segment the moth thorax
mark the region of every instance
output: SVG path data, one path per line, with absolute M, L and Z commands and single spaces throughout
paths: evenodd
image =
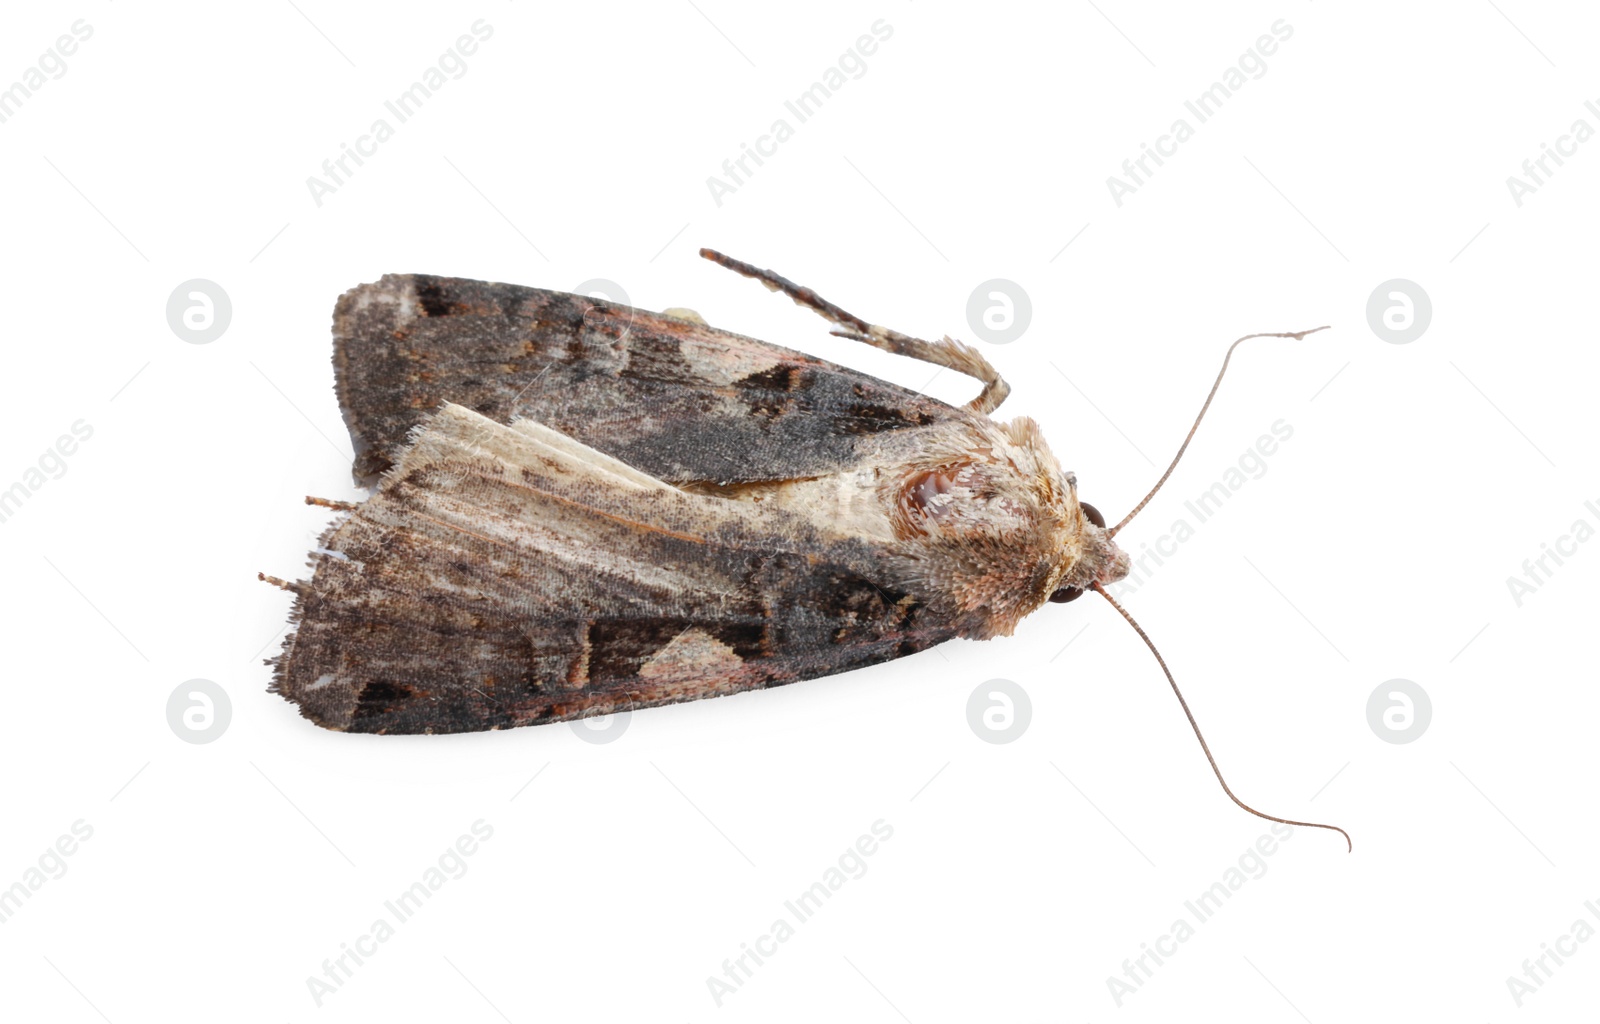
M 948 519 L 958 511 L 961 502 L 972 494 L 976 484 L 974 467 L 969 463 L 922 472 L 912 477 L 902 488 L 900 504 L 910 524 L 917 525 Z
M 937 518 L 948 514 L 955 499 L 952 495 L 963 472 L 970 476 L 970 466 L 925 472 L 912 480 L 905 490 L 904 499 L 909 510 L 925 518 Z

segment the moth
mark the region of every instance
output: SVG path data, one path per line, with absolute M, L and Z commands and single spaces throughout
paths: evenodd
M 714 328 L 687 309 L 653 313 L 590 296 L 426 275 L 391 275 L 343 294 L 333 314 L 335 389 L 355 449 L 354 477 L 376 490 L 361 504 L 307 498 L 340 513 L 312 554 L 309 581 L 262 578 L 294 593 L 293 630 L 275 659 L 273 688 L 320 727 L 364 733 L 452 733 L 548 723 L 767 688 L 911 655 L 951 639 L 1008 636 L 1028 613 L 1096 590 L 1118 609 L 1161 660 L 1146 634 L 1105 589 L 1130 571 L 1115 538 L 1169 476 L 1190 440 L 1148 496 L 1114 527 L 1084 501 L 1031 418 L 992 419 L 1010 387 L 978 350 L 947 337 L 933 343 L 867 322 L 780 275 L 703 248 L 700 255 L 776 290 L 833 323 L 832 334 L 963 373 L 983 385 L 976 398 L 960 407 L 787 348 Z

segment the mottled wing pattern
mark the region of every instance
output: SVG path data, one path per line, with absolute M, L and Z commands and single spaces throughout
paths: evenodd
M 511 727 L 739 692 L 838 672 L 922 650 L 955 634 L 912 597 L 886 587 L 882 551 L 860 542 L 821 536 L 802 519 L 775 507 L 688 493 L 531 420 L 504 425 L 449 403 L 423 425 L 375 494 L 324 535 L 311 581 L 295 585 L 297 629 L 276 661 L 275 689 L 323 727 L 362 732 L 453 732 Z
M 801 353 L 685 320 L 582 296 L 525 287 L 419 275 L 391 275 L 343 294 L 334 316 L 336 388 L 357 453 L 355 476 L 364 481 L 384 471 L 404 449 L 409 430 L 448 400 L 505 424 L 521 416 L 536 420 L 668 482 L 745 483 L 825 475 L 856 464 L 859 444 L 877 434 L 949 421 L 959 411 L 913 391 Z

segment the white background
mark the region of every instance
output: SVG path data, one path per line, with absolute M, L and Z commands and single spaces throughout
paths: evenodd
M 6 386 L 0 488 L 11 486 L 79 419 L 94 435 L 0 529 L 6 651 L 0 887 L 12 885 L 80 818 L 94 833 L 0 928 L 0 1015 L 13 1020 L 931 1021 L 1574 1019 L 1596 1002 L 1600 941 L 1588 941 L 1517 1007 L 1506 984 L 1598 902 L 1592 618 L 1600 545 L 1585 545 L 1518 607 L 1506 579 L 1594 512 L 1594 231 L 1600 142 L 1587 142 L 1518 207 L 1505 183 L 1600 98 L 1594 13 L 1557 3 L 1136 5 L 738 4 L 128 4 L 12 5 L 0 34 L 0 86 L 20 77 L 80 17 L 94 34 L 1 128 Z M 297 576 L 326 516 L 301 496 L 359 499 L 331 383 L 329 317 L 339 292 L 387 272 L 428 272 L 564 289 L 606 277 L 643 307 L 692 306 L 718 326 L 790 345 L 964 402 L 972 384 L 832 338 L 811 314 L 695 257 L 703 244 L 779 270 L 871 320 L 918 334 L 972 338 L 965 305 L 978 282 L 1005 277 L 1032 296 L 1033 321 L 1018 342 L 984 347 L 1015 388 L 1001 415 L 1035 416 L 1086 498 L 1115 519 L 1145 492 L 1183 437 L 1229 340 L 1247 332 L 1334 326 L 1308 340 L 1246 347 L 1171 487 L 1120 537 L 1137 556 L 1280 418 L 1294 436 L 1126 602 L 1163 648 L 1236 791 L 1263 810 L 1343 824 L 1355 839 L 1302 828 L 1119 1007 L 1108 986 L 1269 828 L 1225 800 L 1149 653 L 1101 600 L 1043 608 L 1010 639 L 959 643 L 876 668 L 763 693 L 637 713 L 615 743 L 587 743 L 566 725 L 453 737 L 351 737 L 320 731 L 265 688 L 291 599 L 254 575 Z M 881 17 L 893 38 L 720 207 L 706 185 Z M 481 17 L 494 35 L 320 207 L 306 184 Z M 307 985 L 480 818 L 494 837 L 319 1008 Z M 707 985 L 880 818 L 894 836 L 719 1007 Z M 189 345 L 167 326 L 167 296 L 189 278 L 212 279 L 232 297 L 232 323 L 217 342 Z M 1417 342 L 1388 344 L 1367 325 L 1367 296 L 1392 277 L 1417 281 L 1433 300 L 1433 322 Z M 1414 743 L 1390 744 L 1368 727 L 1367 697 L 1391 678 L 1412 679 L 1432 697 L 1432 726 Z M 1014 743 L 984 743 L 967 724 L 968 697 L 992 677 L 1024 687 L 1033 719 Z M 229 694 L 232 725 L 213 743 L 184 743 L 165 717 L 170 693 L 200 677 Z M 1282 18 L 1293 37 L 1204 125 L 1184 110 Z M 1186 115 L 1195 137 L 1118 207 L 1105 180 Z

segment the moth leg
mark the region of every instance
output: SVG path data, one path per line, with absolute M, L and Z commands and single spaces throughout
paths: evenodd
M 997 409 L 1009 393 L 1010 387 L 979 351 L 947 336 L 936 342 L 931 342 L 868 322 L 821 297 L 811 288 L 799 285 L 770 270 L 763 269 L 703 247 L 699 255 L 731 270 L 759 281 L 771 290 L 783 292 L 796 303 L 809 308 L 842 329 L 829 332 L 836 336 L 858 341 L 883 350 L 958 371 L 983 383 L 983 390 L 966 407 L 980 414 L 988 414 Z
M 299 582 L 290 582 L 277 577 L 258 572 L 258 580 L 269 584 L 283 590 L 300 595 L 306 592 L 306 584 Z
M 304 500 L 307 505 L 318 506 L 338 511 L 352 511 L 360 506 L 356 503 L 333 499 L 327 499 L 307 495 Z

